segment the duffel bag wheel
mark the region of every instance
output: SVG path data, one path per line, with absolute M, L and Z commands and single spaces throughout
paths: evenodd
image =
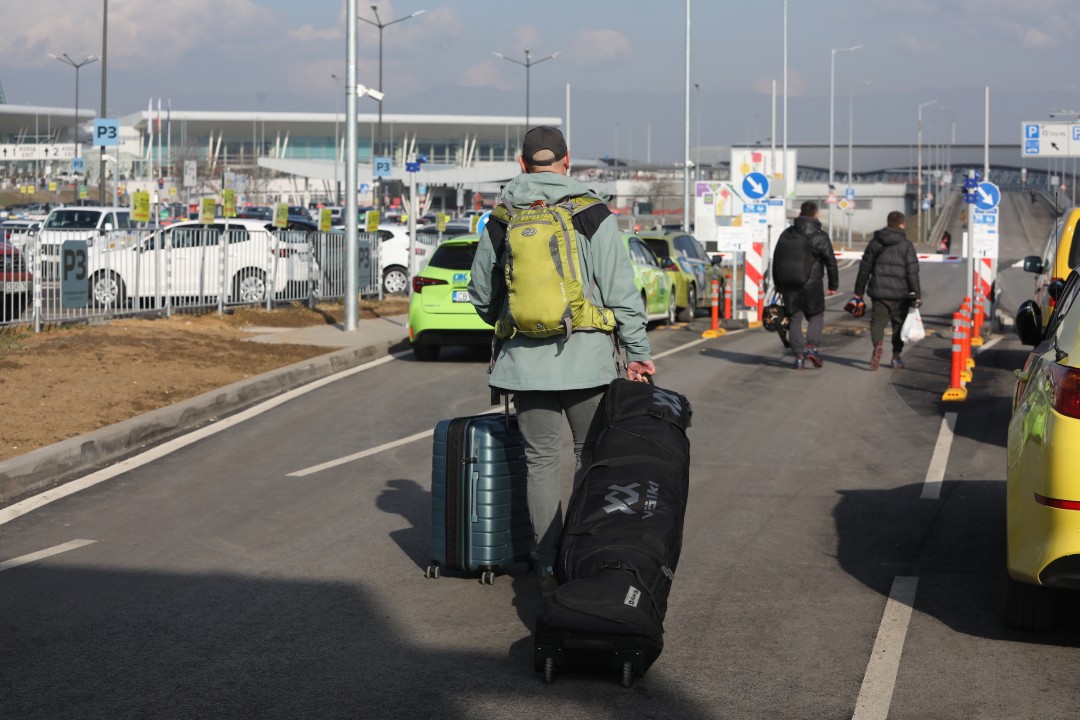
M 544 682 L 547 684 L 552 684 L 555 680 L 555 662 L 553 657 L 549 657 L 545 659 L 544 668 Z
M 633 669 L 630 660 L 623 663 L 622 676 L 622 686 L 629 689 L 633 683 Z

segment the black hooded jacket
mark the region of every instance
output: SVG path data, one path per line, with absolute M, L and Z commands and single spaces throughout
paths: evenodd
M 825 312 L 825 293 L 824 274 L 828 271 L 828 289 L 836 291 L 839 286 L 838 269 L 834 252 L 829 236 L 822 228 L 820 221 L 812 217 L 798 216 L 791 227 L 785 229 L 778 240 L 778 250 L 782 240 L 792 235 L 804 237 L 808 242 L 813 261 L 808 280 L 799 292 L 783 292 L 783 300 L 786 314 L 790 315 L 802 311 L 807 317 Z
M 921 298 L 918 258 L 913 245 L 901 228 L 887 227 L 877 231 L 863 254 L 855 285 L 855 294 L 859 296 L 868 294 L 871 299 L 890 301 Z

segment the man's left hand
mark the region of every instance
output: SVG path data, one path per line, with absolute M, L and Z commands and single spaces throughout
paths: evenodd
M 632 361 L 628 363 L 627 371 L 628 379 L 632 381 L 647 382 L 648 380 L 647 376 L 655 374 L 656 370 L 655 366 L 652 360 L 644 360 L 642 361 Z

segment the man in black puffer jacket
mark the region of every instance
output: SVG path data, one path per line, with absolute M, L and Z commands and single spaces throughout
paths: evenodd
M 905 215 L 894 211 L 887 216 L 887 227 L 877 231 L 867 247 L 861 260 L 854 291 L 860 299 L 867 291 L 872 301 L 871 320 L 871 337 L 874 347 L 869 370 L 878 370 L 883 352 L 883 340 L 886 321 L 891 322 L 893 355 L 891 365 L 893 369 L 903 369 L 901 354 L 904 344 L 899 333 L 910 308 L 921 306 L 921 294 L 918 258 L 913 245 L 905 233 Z
M 835 254 L 828 234 L 824 231 L 818 218 L 818 206 L 812 201 L 806 201 L 801 206 L 800 215 L 778 238 L 773 260 L 773 278 L 777 288 L 782 293 L 785 312 L 790 319 L 789 337 L 792 351 L 796 356 L 793 368 L 802 369 L 807 358 L 819 369 L 822 365 L 819 349 L 824 325 L 825 295 L 837 294 L 839 279 Z M 823 279 L 827 270 L 828 286 L 827 291 Z M 807 321 L 807 330 L 804 337 L 802 322 Z

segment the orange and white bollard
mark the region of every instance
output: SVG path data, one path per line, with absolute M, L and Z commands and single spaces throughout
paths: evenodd
M 971 343 L 972 347 L 981 347 L 984 342 L 982 335 L 982 331 L 985 320 L 985 299 L 981 294 L 976 296 L 973 321 L 974 325 Z
M 954 313 L 953 317 L 952 332 L 951 359 L 950 386 L 943 394 L 942 401 L 966 401 L 967 391 L 962 379 L 963 353 L 963 346 L 960 329 L 962 318 L 961 313 Z
M 964 357 L 965 361 L 964 368 L 966 375 L 965 380 L 970 382 L 971 378 L 970 370 L 975 367 L 975 363 L 972 351 L 973 328 L 974 328 L 971 298 L 965 297 L 960 309 L 962 317 L 962 328 L 964 335 Z
M 702 333 L 702 338 L 718 338 L 727 332 L 719 328 L 719 279 L 712 279 L 712 286 L 711 311 L 711 328 Z M 730 304 L 730 288 L 725 286 L 725 302 Z
M 725 283 L 724 294 L 724 319 L 728 320 L 732 319 L 732 284 L 730 281 L 730 276 Z

